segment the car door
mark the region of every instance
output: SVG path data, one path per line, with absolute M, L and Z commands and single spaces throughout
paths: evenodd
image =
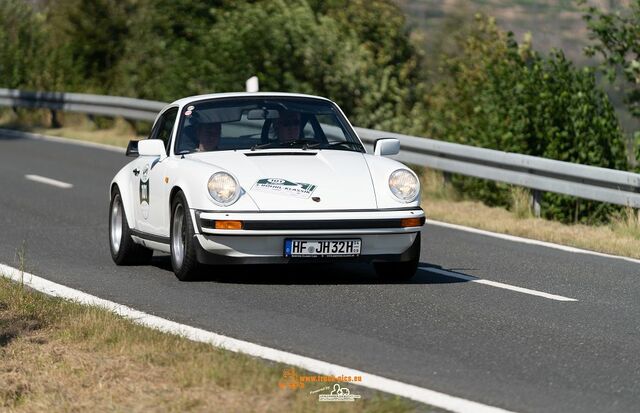
M 168 236 L 168 228 L 165 228 L 166 214 L 164 209 L 168 208 L 167 203 L 168 196 L 166 183 L 164 181 L 165 173 L 170 157 L 162 158 L 155 156 L 140 156 L 137 168 L 139 172 L 134 183 L 133 193 L 137 193 L 138 201 L 135 206 L 137 223 L 137 228 L 144 233 L 161 236 Z M 170 107 L 161 115 L 148 139 L 159 139 L 163 141 L 168 155 L 170 143 L 178 111 L 178 107 Z

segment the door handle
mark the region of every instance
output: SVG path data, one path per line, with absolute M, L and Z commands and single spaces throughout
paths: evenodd
M 136 167 L 133 171 L 133 174 L 136 176 L 138 176 L 140 172 L 141 171 L 137 168 Z

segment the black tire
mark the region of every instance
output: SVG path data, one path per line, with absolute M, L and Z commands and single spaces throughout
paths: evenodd
M 126 215 L 119 190 L 115 188 L 112 193 L 109 211 L 109 242 L 111 255 L 114 262 L 118 265 L 141 265 L 149 263 L 153 254 L 153 250 L 135 243 L 131 237 L 131 232 Z
M 173 199 L 171 207 L 171 226 L 170 237 L 171 261 L 174 273 L 179 280 L 184 281 L 189 281 L 195 279 L 199 268 L 199 264 L 196 257 L 196 242 L 195 233 L 189 210 L 188 205 L 183 193 L 179 191 Z
M 410 254 L 410 261 L 394 262 L 390 262 L 374 263 L 375 270 L 378 276 L 382 281 L 389 282 L 401 282 L 408 281 L 414 277 L 418 267 L 420 256 L 421 240 L 420 233 L 418 233 L 413 243 L 407 252 Z

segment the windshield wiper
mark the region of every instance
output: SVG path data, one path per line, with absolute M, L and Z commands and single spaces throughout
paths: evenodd
M 193 153 L 193 151 L 189 150 L 181 150 L 174 154 L 182 157 L 180 158 L 184 158 L 184 155 Z
M 302 149 L 305 150 L 311 148 L 315 148 L 319 146 L 321 142 L 312 142 L 311 143 L 309 139 L 294 139 L 296 140 L 285 142 L 282 144 L 285 146 L 292 147 L 300 145 L 302 145 Z
M 250 151 L 254 151 L 257 149 L 262 149 L 264 148 L 275 147 L 273 146 L 280 143 L 277 141 L 271 141 L 273 142 L 269 142 L 261 144 L 255 144 L 251 147 Z
M 305 150 L 311 148 L 316 148 L 321 144 L 318 142 L 311 142 L 307 139 L 295 139 L 295 140 L 283 142 L 278 141 L 274 141 L 258 145 L 253 145 L 251 148 L 251 152 L 257 149 L 272 148 L 270 147 L 283 148 L 293 147 L 295 146 L 302 145 L 302 149 Z
M 341 142 L 337 142 L 331 143 L 321 147 L 320 149 L 332 149 L 337 148 L 341 146 L 345 146 L 350 147 L 355 149 L 359 152 L 363 152 L 363 148 L 362 147 L 359 143 L 355 142 L 347 141 L 339 141 Z

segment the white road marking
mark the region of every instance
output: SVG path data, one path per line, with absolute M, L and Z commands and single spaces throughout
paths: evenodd
M 640 264 L 640 259 L 636 259 L 628 257 L 603 253 L 559 244 L 516 236 L 498 233 L 444 222 L 427 219 L 425 223 L 446 228 L 454 229 L 471 233 L 488 236 L 505 240 L 532 245 L 541 246 L 560 250 L 575 253 L 592 255 L 600 257 L 623 260 L 637 264 Z
M 57 187 L 67 189 L 74 187 L 72 184 L 53 179 L 37 175 L 28 174 L 24 177 L 29 180 Z
M 420 270 L 438 274 L 449 277 L 461 279 L 467 281 L 491 286 L 536 296 L 544 297 L 545 298 L 560 301 L 579 301 L 576 299 L 570 298 L 529 289 L 521 287 L 514 286 L 507 284 L 483 279 L 475 277 L 430 267 L 419 267 Z
M 225 336 L 158 317 L 53 282 L 0 263 L 0 276 L 4 276 L 46 294 L 71 300 L 84 304 L 101 307 L 141 325 L 161 331 L 182 336 L 190 340 L 207 343 L 220 348 L 298 367 L 322 375 L 341 376 L 362 376 L 362 382 L 358 382 L 357 385 L 414 400 L 454 412 L 499 413 L 510 413 L 507 410 L 475 402 L 443 393 L 342 366 L 284 351 Z

